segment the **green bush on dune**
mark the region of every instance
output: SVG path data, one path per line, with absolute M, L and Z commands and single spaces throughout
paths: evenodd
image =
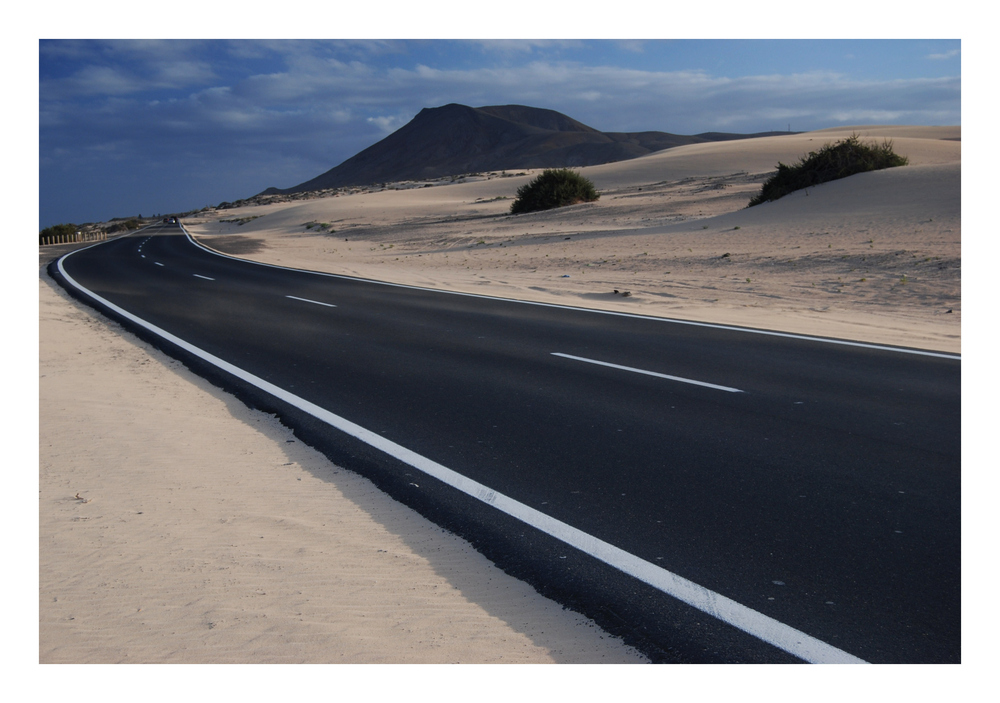
M 596 201 L 600 196 L 590 181 L 569 169 L 547 169 L 537 177 L 517 190 L 516 198 L 511 207 L 511 214 L 519 214 L 555 208 L 578 203 Z
M 70 223 L 64 223 L 51 226 L 40 230 L 39 235 L 40 241 L 45 238 L 56 236 L 66 236 L 75 234 L 78 229 L 77 225 Z
M 811 152 L 793 166 L 778 163 L 778 172 L 763 184 L 761 192 L 751 200 L 747 207 L 776 200 L 792 192 L 859 173 L 906 165 L 909 161 L 906 157 L 895 154 L 891 140 L 885 140 L 880 144 L 862 142 L 858 135 L 854 134 L 840 142 L 825 145 L 819 152 Z

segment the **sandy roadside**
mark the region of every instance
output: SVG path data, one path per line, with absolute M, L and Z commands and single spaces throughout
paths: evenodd
M 40 278 L 39 662 L 44 663 L 302 663 L 630 663 L 646 659 L 584 618 L 538 595 L 533 589 L 499 571 L 469 545 L 379 492 L 369 481 L 336 466 L 298 440 L 272 417 L 252 410 L 70 298 L 43 273 Z
M 599 202 L 511 217 L 508 209 L 517 189 L 534 174 L 477 174 L 455 183 L 400 183 L 381 190 L 199 213 L 184 222 L 199 241 L 218 250 L 262 262 L 427 287 L 496 296 L 954 352 L 961 352 L 961 151 L 960 128 L 860 127 L 777 137 L 679 147 L 629 161 L 580 169 L 602 191 Z M 830 182 L 748 210 L 744 206 L 778 162 L 792 163 L 806 151 L 856 131 L 872 141 L 890 139 L 911 165 Z
M 40 278 L 40 662 L 534 662 L 642 662 L 635 652 L 499 571 L 470 548 L 304 446 L 269 416 L 255 413 L 67 297 L 43 274 Z M 672 150 L 647 158 L 583 170 L 603 189 L 601 202 L 510 219 L 509 197 L 529 176 L 476 180 L 444 187 L 412 188 L 208 213 L 188 223 L 201 241 L 224 251 L 267 262 L 440 288 L 959 352 L 961 348 L 961 266 L 960 147 L 954 128 L 897 130 L 914 166 L 825 186 L 749 212 L 740 208 L 777 158 L 793 161 L 814 137 Z

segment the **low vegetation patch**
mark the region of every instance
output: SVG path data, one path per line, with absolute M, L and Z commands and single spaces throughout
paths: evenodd
M 120 220 L 114 221 L 107 225 L 101 228 L 107 234 L 111 234 L 136 230 L 143 226 L 143 223 L 139 220 L 134 218 Z
M 79 225 L 70 223 L 59 224 L 48 227 L 39 231 L 39 243 L 52 243 L 53 238 L 62 237 L 71 237 L 80 231 L 82 238 L 78 241 L 93 241 L 96 235 L 103 233 L 105 235 L 115 234 L 121 232 L 136 230 L 143 226 L 143 222 L 135 218 L 117 218 L 104 225 L 90 224 L 83 224 Z
M 859 173 L 906 165 L 909 159 L 894 153 L 892 141 L 885 140 L 880 144 L 863 142 L 858 135 L 854 134 L 840 142 L 825 145 L 819 152 L 811 152 L 793 166 L 778 163 L 778 172 L 764 183 L 760 194 L 752 198 L 748 207 L 776 200 L 789 193 Z
M 219 221 L 223 223 L 232 223 L 238 226 L 242 226 L 244 224 L 260 217 L 258 214 L 253 216 L 248 216 L 240 218 L 220 219 Z
M 519 214 L 556 208 L 579 203 L 596 201 L 600 196 L 590 181 L 570 169 L 547 169 L 533 180 L 517 190 L 516 198 L 511 207 L 511 214 Z
M 64 223 L 51 226 L 40 230 L 39 235 L 40 242 L 49 237 L 64 236 L 74 235 L 78 229 L 77 225 L 70 223 Z
M 305 223 L 306 230 L 310 230 L 317 229 L 322 232 L 328 232 L 332 233 L 336 231 L 331 223 L 325 223 L 313 221 Z

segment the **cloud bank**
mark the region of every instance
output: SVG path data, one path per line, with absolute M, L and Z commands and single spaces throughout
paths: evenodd
M 522 104 L 557 110 L 605 132 L 655 130 L 686 134 L 713 131 L 744 132 L 791 129 L 799 131 L 857 123 L 960 124 L 961 75 L 891 78 L 856 77 L 839 69 L 738 75 L 703 67 L 646 67 L 600 60 L 603 55 L 579 42 L 525 42 L 95 41 L 47 41 L 40 44 L 40 111 L 41 227 L 60 221 L 96 220 L 139 212 L 178 211 L 251 195 L 269 186 L 288 187 L 326 171 L 403 125 L 421 109 L 455 102 L 470 105 Z M 616 42 L 617 56 L 645 54 L 645 43 Z M 923 53 L 927 65 L 957 57 L 957 51 Z

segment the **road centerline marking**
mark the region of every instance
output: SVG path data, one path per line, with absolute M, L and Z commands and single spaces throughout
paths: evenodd
M 318 276 L 355 281 L 367 284 L 418 290 L 441 294 L 560 309 L 625 318 L 646 320 L 654 322 L 721 330 L 830 344 L 931 357 L 935 357 L 961 361 L 961 355 L 943 352 L 840 339 L 722 324 L 622 312 L 597 308 L 577 307 L 564 304 L 504 297 L 391 282 L 333 273 L 292 267 L 245 259 L 217 251 L 198 241 L 181 224 L 181 229 L 193 245 L 213 255 L 247 264 L 283 270 L 298 271 Z
M 605 362 L 558 352 L 552 352 L 552 355 L 569 359 L 607 367 L 661 378 L 694 385 L 735 393 L 740 393 L 745 392 L 739 389 L 681 377 L 664 374 L 647 370 Z
M 397 459 L 467 495 L 471 496 L 532 527 L 719 620 L 810 663 L 868 663 L 855 656 L 654 564 L 518 501 L 327 410 L 206 351 L 126 310 L 86 288 L 70 276 L 63 265 L 75 251 L 57 259 L 56 265 L 65 281 L 111 311 L 214 366 L 337 429 Z
M 285 297 L 291 299 L 297 300 L 314 304 L 329 307 L 337 307 L 336 305 L 313 300 L 290 295 L 286 295 Z

